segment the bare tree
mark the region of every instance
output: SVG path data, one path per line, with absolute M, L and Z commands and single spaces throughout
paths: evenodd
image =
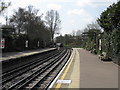
M 0 0 L 0 16 L 3 12 L 3 11 L 11 5 L 11 2 L 7 3 L 2 1 L 3 0 Z
M 101 28 L 98 24 L 97 22 L 92 22 L 92 23 L 87 25 L 87 29 L 90 29 L 101 30 Z
M 77 30 L 76 32 L 76 36 L 79 36 L 83 33 L 82 32 L 81 30 Z
M 73 37 L 76 36 L 76 31 L 74 29 L 71 34 Z
M 51 10 L 49 11 L 47 11 L 45 18 L 46 19 L 46 23 L 49 28 L 51 35 L 51 41 L 53 42 L 54 37 L 55 33 L 58 33 L 60 29 L 61 19 L 60 21 L 59 13 L 57 11 Z

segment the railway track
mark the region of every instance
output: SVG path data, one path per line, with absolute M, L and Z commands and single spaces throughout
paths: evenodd
M 5 90 L 19 90 L 23 89 L 22 90 L 26 89 L 29 90 L 41 88 L 42 89 L 47 89 L 50 84 L 55 77 L 67 61 L 70 55 L 71 51 L 72 50 L 64 49 L 60 49 L 59 52 L 55 52 L 43 57 L 39 58 L 32 63 L 29 63 L 29 64 L 22 67 L 23 68 L 16 69 L 3 75 L 2 77 L 4 77 L 2 85 L 2 89 Z M 10 76 L 7 76 L 7 74 L 10 75 Z M 10 74 L 11 72 L 11 75 Z M 8 78 L 5 78 L 6 77 Z
M 18 68 L 16 68 L 8 72 L 2 74 L 0 77 L 2 77 L 2 84 L 6 83 L 7 82 L 17 76 L 20 75 L 30 69 L 35 67 L 40 64 L 45 62 L 47 58 L 48 59 L 49 59 L 59 54 L 61 51 L 57 52 L 59 51 L 54 51 L 50 53 L 49 53 L 34 59 L 30 60 L 30 62 Z M 55 55 L 52 54 L 57 53 Z M 54 55 L 52 57 L 49 56 Z

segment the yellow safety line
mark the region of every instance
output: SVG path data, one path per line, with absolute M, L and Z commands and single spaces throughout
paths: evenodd
M 72 56 L 71 60 L 70 60 L 70 62 L 65 70 L 61 78 L 60 78 L 60 80 L 63 80 L 67 74 L 68 71 L 72 62 L 73 61 L 75 56 L 75 53 L 74 56 Z M 58 83 L 56 87 L 56 89 L 61 87 L 61 83 Z M 76 53 L 76 52 L 75 52 Z

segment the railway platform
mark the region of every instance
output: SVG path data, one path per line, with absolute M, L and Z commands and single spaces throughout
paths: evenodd
M 43 49 L 39 49 L 33 50 L 28 50 L 20 52 L 10 52 L 2 53 L 1 58 L 0 56 L 0 61 L 2 61 L 12 59 L 23 57 L 36 54 L 45 52 L 57 49 L 55 48 L 47 48 Z
M 98 56 L 91 53 L 83 49 L 79 48 L 75 48 L 74 47 L 73 52 L 69 60 L 61 71 L 49 87 L 49 89 L 53 90 L 54 89 L 66 89 L 75 90 L 73 89 L 77 88 L 81 90 L 118 90 L 118 65 L 115 64 L 111 61 L 107 61 L 105 62 L 100 60 Z
M 64 68 L 63 68 L 59 74 L 53 82 L 49 88 L 66 88 L 64 89 L 69 88 L 80 88 L 80 59 L 79 54 L 77 50 L 78 49 L 73 49 L 73 52 L 69 60 L 66 64 Z

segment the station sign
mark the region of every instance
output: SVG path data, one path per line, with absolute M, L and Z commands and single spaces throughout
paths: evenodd
M 5 39 L 3 38 L 1 40 L 1 44 L 0 46 L 3 50 L 5 47 Z
M 103 40 L 99 39 L 99 50 L 102 50 L 102 41 Z
M 26 49 L 28 46 L 28 40 L 26 40 L 25 45 Z

